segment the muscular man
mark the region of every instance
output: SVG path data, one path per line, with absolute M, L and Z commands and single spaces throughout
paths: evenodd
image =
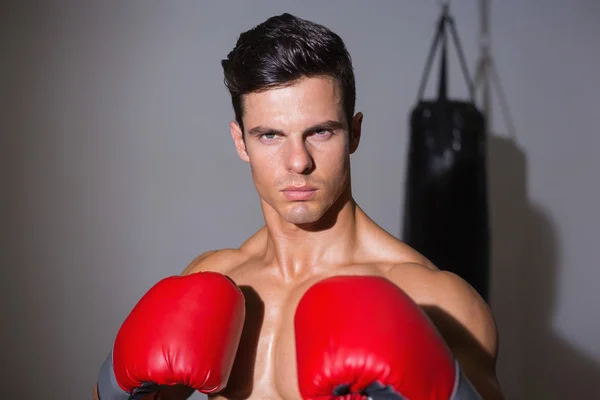
M 285 14 L 271 18 L 240 36 L 236 46 L 222 63 L 227 87 L 231 94 L 236 119 L 229 126 L 238 156 L 249 164 L 264 216 L 265 225 L 238 248 L 210 251 L 201 255 L 186 268 L 183 276 L 211 270 L 226 275 L 240 287 L 245 297 L 246 311 L 244 326 L 232 371 L 225 389 L 210 398 L 215 399 L 232 399 L 289 400 L 302 398 L 299 392 L 294 318 L 299 303 L 309 288 L 332 277 L 345 276 L 379 277 L 391 282 L 424 310 L 468 379 L 484 399 L 494 400 L 503 398 L 494 372 L 498 348 L 496 327 L 490 310 L 474 289 L 458 276 L 438 269 L 424 257 L 385 231 L 366 215 L 352 196 L 350 157 L 359 147 L 363 114 L 355 112 L 355 85 L 351 59 L 340 37 L 323 26 Z M 179 386 L 160 390 L 159 399 L 173 400 L 186 398 L 191 391 Z M 361 294 L 355 292 L 347 294 L 350 299 Z

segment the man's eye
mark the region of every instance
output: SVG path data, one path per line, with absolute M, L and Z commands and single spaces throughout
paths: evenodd
M 268 134 L 263 134 L 260 136 L 263 140 L 264 139 L 270 140 L 275 138 L 276 136 L 276 134 L 272 133 L 266 133 Z
M 333 133 L 329 130 L 325 129 L 318 129 L 313 132 L 313 135 L 319 137 L 326 137 L 332 134 Z

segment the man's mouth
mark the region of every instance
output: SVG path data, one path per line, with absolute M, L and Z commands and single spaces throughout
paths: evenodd
M 317 190 L 315 187 L 309 186 L 289 186 L 282 190 L 283 195 L 289 200 L 304 201 L 312 199 L 315 195 Z

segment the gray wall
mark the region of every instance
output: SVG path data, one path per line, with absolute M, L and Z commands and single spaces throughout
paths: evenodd
M 0 15 L 0 136 L 2 305 L 0 337 L 5 398 L 88 398 L 99 367 L 123 319 L 136 301 L 157 279 L 180 272 L 193 257 L 208 249 L 237 246 L 263 222 L 247 166 L 236 158 L 227 127 L 232 114 L 218 61 L 233 47 L 238 34 L 272 15 L 287 11 L 325 24 L 343 36 L 354 58 L 358 87 L 358 108 L 365 113 L 363 142 L 353 161 L 355 196 L 364 209 L 387 230 L 399 236 L 407 138 L 406 117 L 413 103 L 438 11 L 438 1 L 195 1 L 63 1 L 29 2 L 15 0 L 3 5 Z M 600 337 L 597 246 L 600 193 L 598 187 L 600 133 L 598 127 L 600 2 L 589 0 L 506 0 L 494 2 L 491 12 L 492 50 L 502 89 L 494 92 L 490 157 L 494 262 L 492 303 L 501 333 L 500 375 L 509 399 L 591 398 L 600 376 Z M 478 0 L 451 2 L 472 71 L 478 59 Z M 466 94 L 459 68 L 452 63 L 452 93 Z M 498 99 L 502 91 L 506 97 L 507 113 Z

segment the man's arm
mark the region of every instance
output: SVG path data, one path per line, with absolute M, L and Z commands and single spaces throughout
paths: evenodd
M 498 337 L 496 324 L 489 308 L 483 299 L 470 285 L 457 275 L 446 271 L 437 271 L 427 270 L 427 288 L 420 288 L 418 297 L 428 299 L 420 304 L 440 332 L 446 343 L 460 364 L 461 368 L 469 380 L 485 400 L 504 400 L 496 373 L 496 364 L 498 352 Z M 394 282 L 394 273 L 389 277 Z

